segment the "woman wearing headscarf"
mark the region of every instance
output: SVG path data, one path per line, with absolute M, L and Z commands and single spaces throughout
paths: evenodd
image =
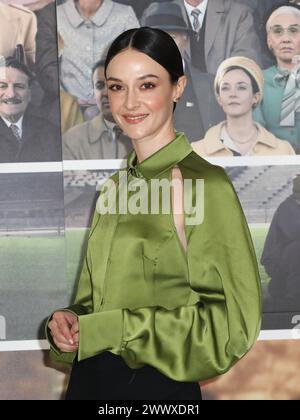
M 192 143 L 195 151 L 202 156 L 233 156 L 256 155 L 286 155 L 295 154 L 291 145 L 286 141 L 280 140 L 267 130 L 261 125 L 253 121 L 252 113 L 253 109 L 260 103 L 263 93 L 264 82 L 262 72 L 259 66 L 251 59 L 244 57 L 232 57 L 222 62 L 218 69 L 215 80 L 215 94 L 220 105 L 223 109 L 226 115 L 226 120 L 208 130 L 203 140 Z

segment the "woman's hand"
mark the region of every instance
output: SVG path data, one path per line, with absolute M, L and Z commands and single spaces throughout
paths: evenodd
M 79 334 L 79 328 L 78 317 L 74 314 L 68 311 L 56 311 L 52 316 L 52 318 L 48 325 L 55 344 L 61 351 L 66 352 L 72 352 L 78 350 Z

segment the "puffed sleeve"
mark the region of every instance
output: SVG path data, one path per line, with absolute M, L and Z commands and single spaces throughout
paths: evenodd
M 195 227 L 189 239 L 188 250 L 188 262 L 190 275 L 191 297 L 189 304 L 171 309 L 159 307 L 146 307 L 133 310 L 121 309 L 86 314 L 79 316 L 80 334 L 78 360 L 82 360 L 105 351 L 120 355 L 131 368 L 138 368 L 146 364 L 151 365 L 170 378 L 180 381 L 198 381 L 207 379 L 226 372 L 237 361 L 244 356 L 254 343 L 259 333 L 261 317 L 261 304 L 260 281 L 255 253 L 247 224 L 238 199 L 230 181 L 223 170 L 217 167 L 211 176 L 207 178 L 205 194 L 205 215 L 203 223 Z M 89 301 L 88 276 L 87 280 L 80 285 L 79 294 L 81 304 Z

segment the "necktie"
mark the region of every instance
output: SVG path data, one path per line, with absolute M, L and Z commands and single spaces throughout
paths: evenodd
M 122 133 L 122 131 L 118 125 L 115 125 L 113 128 L 112 133 L 112 137 L 113 141 L 118 141 L 118 140 L 120 137 Z
M 17 125 L 13 124 L 11 124 L 10 126 L 10 130 L 11 129 L 13 134 L 18 141 L 20 144 L 21 142 L 21 138 L 19 129 Z
M 285 85 L 281 106 L 281 115 L 280 126 L 295 126 L 295 113 L 299 112 L 300 104 L 300 67 L 297 66 L 291 71 L 284 69 L 278 69 L 278 73 L 274 76 L 274 81 L 281 85 Z
M 200 29 L 200 24 L 199 17 L 200 13 L 201 13 L 199 9 L 193 9 L 191 13 L 191 15 L 193 18 L 193 27 L 194 31 L 198 33 Z

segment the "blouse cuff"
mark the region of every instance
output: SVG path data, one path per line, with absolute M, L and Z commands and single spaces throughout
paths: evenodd
M 104 311 L 106 312 L 95 313 L 79 316 L 79 338 L 78 361 L 91 357 L 106 351 L 110 351 L 115 354 L 120 354 L 122 349 L 123 329 L 123 313 L 121 309 L 120 310 Z

